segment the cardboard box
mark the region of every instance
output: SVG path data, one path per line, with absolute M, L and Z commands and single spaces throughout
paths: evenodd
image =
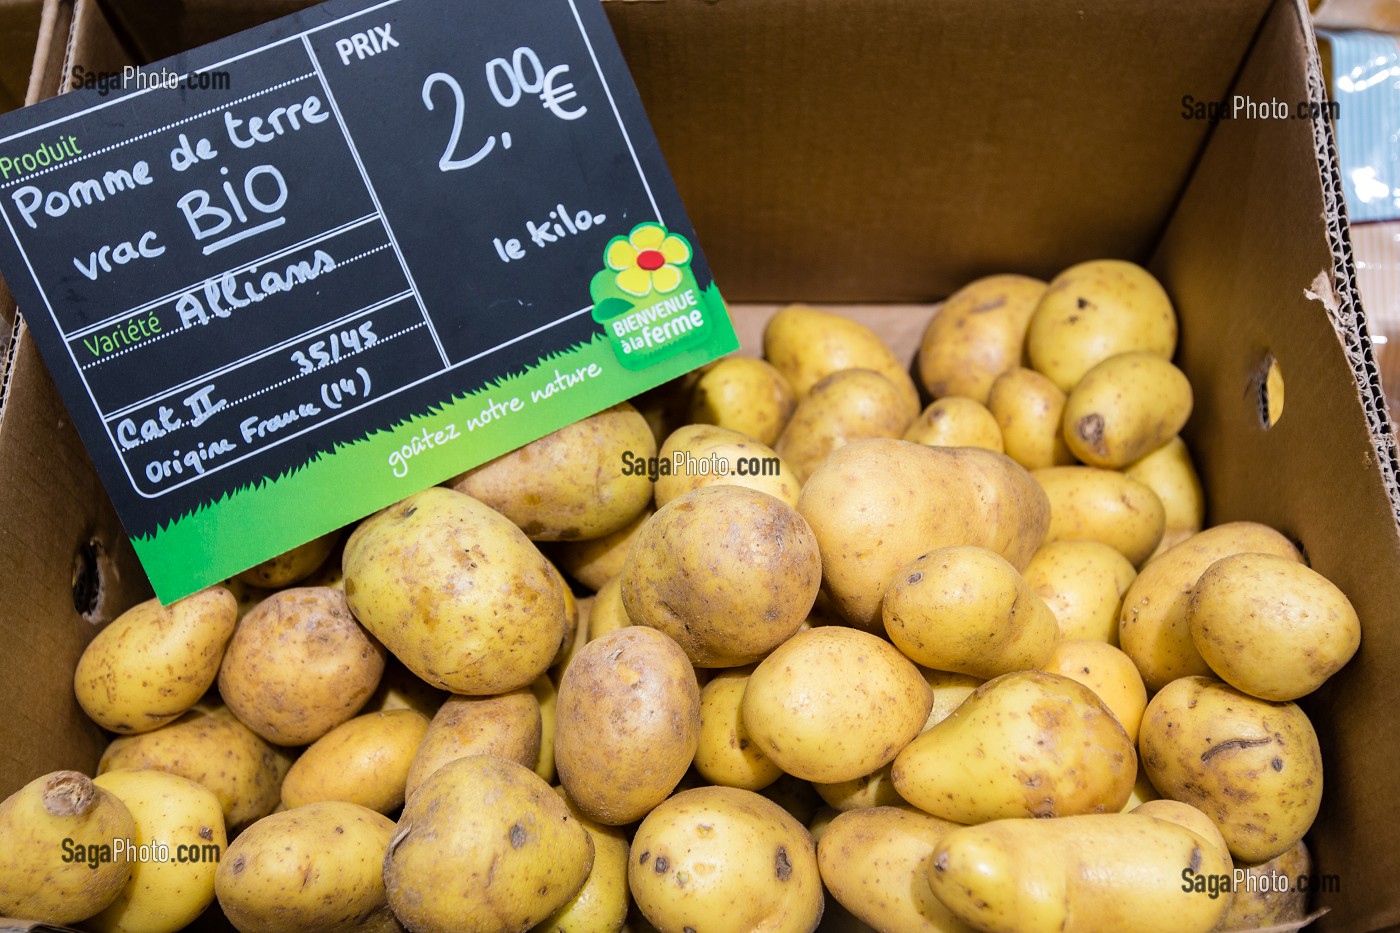
M 1345 671 L 1305 703 L 1323 743 L 1327 789 L 1310 842 L 1318 871 L 1338 876 L 1340 890 L 1322 894 L 1320 930 L 1364 931 L 1400 928 L 1400 852 L 1388 835 L 1390 803 L 1400 796 L 1400 633 L 1388 623 L 1400 596 L 1396 450 L 1356 292 L 1330 124 L 1309 119 L 1199 120 L 1183 117 L 1183 98 L 1323 103 L 1323 86 L 1306 5 L 1300 0 L 1219 0 L 1147 5 L 1104 0 L 1020 4 L 959 0 L 767 0 L 761 3 L 607 1 L 607 8 L 698 231 L 752 353 L 773 302 L 800 300 L 848 306 L 911 358 L 933 303 L 976 276 L 1008 270 L 1047 276 L 1078 260 L 1115 255 L 1148 263 L 1176 301 L 1181 321 L 1180 363 L 1192 378 L 1198 402 L 1186 434 L 1207 486 L 1211 522 L 1250 519 L 1269 523 L 1299 541 L 1314 566 L 1350 594 L 1366 626 L 1360 653 Z M 10 712 L 0 745 L 0 795 L 55 767 L 93 768 L 104 739 L 71 699 L 70 671 L 94 627 L 74 608 L 75 578 L 97 568 L 97 600 L 79 599 L 89 618 L 106 618 L 143 594 L 142 579 L 28 339 L 19 333 L 0 419 L 0 632 L 11 648 L 0 657 L 0 704 Z M 112 0 L 112 27 L 78 1 L 70 63 L 113 52 L 117 31 L 146 54 L 165 54 L 302 5 L 268 0 Z M 1259 416 L 1262 375 L 1270 358 L 1279 361 L 1288 389 L 1283 419 L 1268 429 Z

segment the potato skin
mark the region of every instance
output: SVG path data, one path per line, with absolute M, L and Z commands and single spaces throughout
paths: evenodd
M 1189 803 L 1209 815 L 1220 829 L 1234 857 L 1245 862 L 1262 862 L 1282 854 L 1304 836 L 1318 813 L 1323 789 L 1322 763 L 1317 737 L 1307 716 L 1293 703 L 1276 703 L 1253 698 L 1211 677 L 1184 677 L 1167 685 L 1149 703 L 1143 720 L 1139 742 L 1144 766 L 1153 784 L 1167 797 Z
M 700 695 L 693 668 L 680 647 L 663 633 L 644 626 L 631 626 L 610 633 L 586 644 L 565 672 L 559 685 L 555 744 L 556 766 L 562 785 L 584 814 L 604 825 L 622 825 L 640 818 L 670 794 L 689 768 L 697 749 L 700 726 Z
M 759 475 L 763 471 L 753 472 L 753 466 L 777 455 L 773 449 L 739 432 L 708 425 L 686 425 L 669 434 L 658 454 L 660 460 L 670 462 L 674 472 L 659 475 L 655 485 L 655 502 L 658 509 L 687 492 L 710 485 L 736 485 L 767 493 L 795 508 L 802 485 L 792 468 L 779 460 L 776 475 Z M 686 466 L 686 455 L 697 460 L 721 461 L 729 467 L 727 473 L 689 471 Z M 681 463 L 677 464 L 677 454 L 681 454 Z M 745 472 L 740 471 L 742 460 Z
M 74 676 L 74 689 L 79 704 L 94 722 L 113 732 L 128 734 L 150 731 L 175 720 L 203 696 L 213 684 L 237 619 L 237 603 L 231 591 L 216 585 L 164 607 L 154 598 L 136 605 L 98 632 L 80 657 Z
M 1141 720 L 1147 703 L 1146 689 L 1132 660 L 1118 648 L 1100 641 L 1090 640 L 1067 640 L 1057 643 L 1048 661 L 1040 666 L 1042 670 L 1070 678 L 1088 687 L 1112 712 L 1132 743 L 1136 746 Z
M 1119 551 L 1135 566 L 1141 567 L 1155 550 L 1165 531 L 1165 510 L 1160 500 L 1151 488 L 1115 471 L 1083 466 L 1066 466 L 1037 470 L 1031 473 L 1047 495 L 1050 505 L 1050 524 L 1045 540 L 1051 542 L 1065 540 L 1094 540 L 1108 545 Z
M 950 395 L 938 399 L 927 407 L 903 435 L 905 440 L 932 446 L 958 447 L 963 446 L 979 447 L 1001 453 L 1005 451 L 1000 427 L 991 412 L 981 403 L 973 399 Z
M 728 787 L 701 787 L 679 793 L 658 806 L 640 823 L 627 860 L 629 884 L 639 909 L 660 933 L 682 933 L 689 928 L 721 933 L 812 933 L 821 918 L 824 903 L 815 847 L 805 827 L 776 804 L 752 792 Z
M 700 693 L 700 733 L 694 764 L 696 770 L 707 780 L 714 784 L 752 790 L 760 790 L 776 781 L 783 773 L 779 767 L 767 758 L 752 740 L 742 718 L 742 701 L 753 667 L 743 667 L 716 672 Z
M 1067 398 L 1064 392 L 1049 379 L 1032 369 L 1014 368 L 1004 373 L 992 384 L 986 404 L 1001 431 L 1005 453 L 1026 469 L 1031 470 L 1076 463 L 1066 444 L 1062 428 L 1063 414 Z
M 918 413 L 917 406 L 911 414 L 902 407 L 903 400 L 894 384 L 882 374 L 869 369 L 847 369 L 831 374 L 819 382 L 800 400 L 794 413 L 774 446 L 774 450 L 790 467 L 799 482 L 803 482 L 835 451 L 854 441 L 871 438 L 897 438 L 902 436 Z
M 387 815 L 402 805 L 410 765 L 428 727 L 428 718 L 411 709 L 395 709 L 360 715 L 338 726 L 312 744 L 294 763 L 282 783 L 281 794 L 282 805 L 288 809 L 328 800 L 338 800 L 357 804 Z
M 1001 374 L 1022 364 L 1026 331 L 1031 317 L 1047 288 L 1046 282 L 1020 275 L 1000 274 L 977 279 L 952 294 L 929 322 L 922 339 L 918 357 L 919 379 L 931 397 L 964 396 L 985 404 L 993 383 Z
M 1093 639 L 1117 646 L 1119 638 L 1119 617 L 1124 595 L 1137 574 L 1131 562 L 1114 548 L 1097 541 L 1067 540 L 1046 543 L 1033 556 L 1022 576 L 1055 615 L 1064 639 Z
M 1091 466 L 1113 469 L 1123 468 L 1159 448 L 1183 429 L 1193 409 L 1193 395 L 1188 377 L 1168 361 L 1150 352 L 1129 352 L 1107 358 L 1089 370 L 1068 395 L 1063 420 L 1066 444 L 1078 459 Z
M 1153 556 L 1161 553 L 1202 530 L 1204 526 L 1205 510 L 1204 490 L 1185 442 L 1178 435 L 1157 449 L 1147 454 L 1124 469 L 1125 475 L 1152 488 L 1163 504 L 1166 518 L 1163 538 Z
M 539 702 L 531 687 L 526 687 L 495 697 L 453 696 L 445 702 L 428 726 L 413 758 L 406 777 L 405 798 L 410 800 L 418 788 L 432 773 L 450 761 L 474 755 L 488 755 L 512 761 L 533 770 L 538 761 L 542 737 L 542 717 Z
M 629 843 L 628 837 L 621 829 L 596 823 L 583 814 L 559 786 L 556 791 L 574 819 L 587 833 L 593 844 L 593 862 L 587 880 L 577 894 L 544 921 L 533 928 L 534 933 L 617 933 L 626 921 L 631 900 L 627 882 Z
M 769 447 L 775 443 L 796 407 L 796 394 L 787 379 L 776 367 L 764 360 L 745 357 L 732 356 L 719 361 L 701 374 L 693 390 L 689 405 L 689 419 L 694 424 L 710 424 L 742 433 Z
M 1311 856 L 1304 842 L 1300 839 L 1292 848 L 1267 862 L 1251 865 L 1240 863 L 1234 867 L 1246 871 L 1246 881 L 1236 885 L 1233 901 L 1220 924 L 1221 931 L 1252 930 L 1302 921 L 1308 914 L 1308 890 L 1297 883 L 1297 878 L 1311 874 Z M 1287 890 L 1277 890 L 1277 875 L 1288 879 Z
M 363 625 L 415 674 L 432 685 L 464 695 L 495 695 L 528 685 L 552 664 L 566 636 L 568 618 L 558 575 L 523 533 L 497 512 L 468 496 L 435 486 L 377 513 L 357 527 L 347 542 L 344 559 L 348 605 Z
M 558 564 L 575 580 L 596 592 L 609 580 L 620 573 L 628 551 L 638 531 L 656 510 L 648 505 L 636 518 L 621 528 L 601 537 L 586 540 L 557 543 L 551 552 Z
M 340 533 L 337 529 L 265 561 L 237 575 L 239 580 L 252 586 L 271 589 L 279 589 L 305 580 L 324 564 L 339 541 Z
M 450 486 L 457 491 L 469 495 L 504 515 L 535 541 L 563 541 L 596 538 L 623 528 L 647 507 L 653 493 L 646 475 L 628 475 L 620 468 L 625 451 L 645 460 L 656 455 L 656 441 L 644 417 L 631 405 L 625 402 L 581 420 L 454 478 Z

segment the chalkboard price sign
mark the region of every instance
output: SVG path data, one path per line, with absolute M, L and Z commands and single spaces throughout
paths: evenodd
M 334 0 L 243 34 L 0 118 L 0 264 L 161 599 L 178 598 L 731 351 L 738 342 L 597 0 Z

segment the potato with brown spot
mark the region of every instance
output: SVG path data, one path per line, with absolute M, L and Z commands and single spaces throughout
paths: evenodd
M 642 513 L 651 501 L 652 487 L 646 475 L 631 475 L 623 471 L 623 454 L 629 453 L 644 460 L 656 455 L 656 441 L 644 417 L 625 401 L 588 418 L 582 419 L 461 475 L 450 482 L 453 489 L 473 497 L 501 513 L 534 541 L 565 541 L 597 538 L 621 529 Z
M 918 414 L 917 406 L 912 413 L 905 410 L 901 395 L 893 383 L 882 374 L 869 369 L 848 369 L 834 373 L 818 382 L 799 402 L 796 410 L 774 446 L 776 452 L 791 469 L 799 482 L 804 482 L 832 453 L 853 442 L 871 438 L 900 438 Z
M 1070 678 L 1088 687 L 1110 709 L 1135 747 L 1143 713 L 1147 703 L 1147 694 L 1140 675 L 1130 658 L 1119 649 L 1101 641 L 1076 639 L 1058 642 L 1048 660 L 1040 667 L 1044 671 Z
M 655 487 L 655 505 L 660 508 L 687 492 L 710 485 L 736 485 L 767 493 L 794 507 L 798 500 L 801 484 L 795 472 L 779 458 L 773 449 L 739 432 L 708 425 L 688 425 L 674 431 L 662 445 L 658 455 L 661 465 Z
M 413 710 L 396 709 L 360 715 L 338 726 L 312 744 L 293 764 L 282 784 L 281 797 L 283 805 L 289 809 L 320 801 L 335 800 L 355 803 L 386 815 L 402 805 L 410 766 L 428 728 L 428 718 Z
M 986 404 L 992 384 L 1000 375 L 1022 364 L 1026 331 L 1031 317 L 1046 290 L 1046 282 L 1020 275 L 1000 274 L 977 279 L 953 293 L 931 319 L 923 335 L 918 357 L 919 378 L 931 397 L 963 396 Z
M 495 697 L 477 697 L 455 696 L 446 701 L 430 723 L 408 770 L 405 791 L 406 799 L 411 799 L 419 786 L 439 767 L 458 758 L 484 754 L 513 761 L 533 770 L 538 761 L 542 735 L 542 718 L 539 702 L 531 688 L 526 687 Z
M 200 699 L 213 684 L 237 619 L 237 602 L 230 591 L 216 585 L 163 607 L 155 598 L 136 605 L 98 632 L 80 657 L 74 675 L 74 689 L 79 704 L 92 720 L 112 732 L 127 734 L 146 732 L 174 721 Z
M 224 656 L 218 679 L 219 693 L 234 715 L 269 742 L 289 746 L 311 743 L 353 716 L 364 706 L 378 685 L 384 666 L 384 648 L 357 623 L 340 589 L 307 587 L 283 590 L 265 600 L 240 621 Z
M 1109 357 L 1088 370 L 1068 395 L 1063 420 L 1066 444 L 1078 459 L 1091 466 L 1112 469 L 1123 468 L 1161 447 L 1184 427 L 1193 409 L 1193 394 L 1188 377 L 1168 361 L 1150 352 L 1130 352 Z
M 694 387 L 689 406 L 689 420 L 696 424 L 710 424 L 745 434 L 762 444 L 770 446 L 775 443 L 796 407 L 796 394 L 785 376 L 766 360 L 732 356 L 719 361 L 701 374 Z
M 701 691 L 699 740 L 694 760 L 695 769 L 707 780 L 714 784 L 752 790 L 761 790 L 780 778 L 783 773 L 779 767 L 767 758 L 753 741 L 743 721 L 742 701 L 753 667 L 744 667 L 717 672 Z
M 830 807 L 840 812 L 871 808 L 900 806 L 906 804 L 892 783 L 892 762 L 883 765 L 871 773 L 849 781 L 826 783 L 813 783 L 813 787 L 824 802 Z
M 1065 442 L 1062 427 L 1066 396 L 1052 381 L 1034 370 L 1016 367 L 1004 373 L 992 384 L 986 403 L 1000 430 L 1005 453 L 1026 469 L 1031 470 L 1076 463 Z
M 571 815 L 585 830 L 593 843 L 593 863 L 586 882 L 577 894 L 534 929 L 535 933 L 617 933 L 626 921 L 631 900 L 627 882 L 629 845 L 629 838 L 622 829 L 597 823 L 583 814 L 559 786 L 554 789 L 568 808 Z
M 335 549 L 340 539 L 340 530 L 335 530 L 269 559 L 239 574 L 238 579 L 252 586 L 270 589 L 279 589 L 305 580 L 320 568 Z
M 1000 428 L 995 418 L 984 405 L 973 399 L 957 396 L 943 396 L 928 406 L 903 435 L 905 440 L 930 446 L 957 447 L 977 447 L 1003 453 L 1004 444 Z
M 1151 488 L 1118 472 L 1086 466 L 1066 466 L 1035 470 L 1032 475 L 1048 497 L 1050 508 L 1050 524 L 1044 541 L 1091 540 L 1106 544 L 1123 554 L 1134 566 L 1142 567 L 1161 541 L 1165 528 L 1165 508 Z
M 1137 574 L 1133 564 L 1117 550 L 1102 542 L 1082 540 L 1065 540 L 1046 543 L 1033 556 L 1023 575 L 1027 583 L 1044 601 L 1056 617 L 1063 639 L 1091 639 L 1117 646 L 1119 638 L 1119 617 L 1124 596 Z
M 604 635 L 583 647 L 559 683 L 555 746 L 557 771 L 565 790 L 587 816 L 605 825 L 621 825 L 638 819 L 670 794 L 689 768 L 697 749 L 700 726 L 700 694 L 694 671 L 681 647 L 652 627 L 633 626 Z
M 1298 883 L 1298 878 L 1310 875 L 1312 868 L 1311 856 L 1304 842 L 1300 839 L 1294 846 L 1282 854 L 1266 862 L 1255 864 L 1237 863 L 1234 868 L 1245 870 L 1245 878 L 1237 885 L 1232 903 L 1218 928 L 1225 931 L 1255 930 L 1297 923 L 1307 917 L 1309 892 L 1306 886 Z

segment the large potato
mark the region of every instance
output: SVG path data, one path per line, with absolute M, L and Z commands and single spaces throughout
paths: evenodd
M 857 779 L 886 764 L 919 733 L 931 709 L 932 692 L 916 667 L 890 644 L 866 632 L 839 626 L 825 626 L 798 634 L 772 652 L 751 674 L 742 702 L 742 717 L 751 737 L 765 755 L 787 773 L 804 780 L 832 783 Z
M 767 758 L 751 738 L 742 718 L 742 700 L 753 668 L 739 668 L 717 672 L 700 692 L 700 734 L 694 761 L 695 769 L 707 780 L 714 784 L 752 790 L 760 790 L 776 781 L 783 773 L 779 767 Z
M 1119 644 L 1137 666 L 1149 691 L 1159 690 L 1180 677 L 1209 674 L 1209 668 L 1192 641 L 1187 612 L 1191 591 L 1202 574 L 1217 560 L 1235 553 L 1252 552 L 1273 554 L 1300 562 L 1299 552 L 1281 533 L 1261 524 L 1235 521 L 1202 531 L 1147 563 L 1124 595 L 1119 626 Z
M 237 602 L 229 589 L 211 587 L 164 607 L 154 599 L 136 605 L 100 631 L 80 656 L 74 676 L 76 699 L 91 719 L 110 731 L 126 734 L 146 732 L 173 721 L 198 701 L 212 686 L 237 619 Z
M 623 469 L 627 457 L 644 461 L 656 455 L 656 443 L 649 426 L 633 406 L 625 402 L 561 429 L 453 479 L 451 487 L 480 501 L 504 515 L 534 541 L 562 541 L 600 537 L 620 529 L 637 517 L 650 504 L 652 489 L 646 475 Z
M 557 573 L 521 531 L 496 512 L 469 496 L 434 486 L 366 519 L 351 535 L 345 550 L 346 597 L 353 614 L 409 669 L 434 686 L 467 695 L 495 695 L 530 684 L 551 665 L 564 642 L 568 624 L 566 604 Z
M 696 382 L 690 402 L 689 415 L 691 423 L 715 425 L 742 433 L 765 445 L 774 444 L 796 407 L 796 396 L 791 385 L 779 370 L 765 360 L 733 356 L 719 361 L 705 371 Z
M 529 930 L 565 905 L 584 887 L 594 863 L 593 839 L 556 793 L 527 767 L 491 756 L 474 756 L 453 761 L 434 772 L 407 803 L 383 858 L 383 878 L 392 910 L 414 933 L 494 933 Z
M 772 496 L 745 487 L 721 485 L 698 488 L 663 506 L 640 533 L 629 554 L 620 579 L 626 614 L 634 623 L 654 627 L 673 639 L 696 667 L 733 667 L 755 662 L 795 633 L 809 613 L 821 583 L 821 559 L 811 527 L 795 509 Z
M 378 685 L 384 666 L 384 648 L 364 631 L 352 615 L 343 592 L 328 587 L 282 590 L 260 603 L 240 621 L 225 652 L 218 679 L 219 693 L 231 711 L 243 722 L 269 742 L 290 747 L 312 742 L 352 717 L 364 706 Z
M 455 759 L 477 755 L 488 755 L 516 762 L 533 770 L 538 761 L 542 737 L 542 717 L 539 703 L 533 690 L 527 687 L 494 697 L 454 696 L 444 703 L 429 725 L 408 770 L 405 787 L 405 799 L 411 799 L 424 781 L 439 768 Z
M 671 793 L 689 768 L 697 749 L 700 726 L 700 696 L 695 674 L 683 650 L 671 639 L 650 627 L 632 626 L 609 633 L 585 645 L 565 672 L 559 686 L 555 746 L 557 771 L 567 794 L 590 819 L 609 825 L 621 825 L 640 818 Z
M 1046 283 L 1026 276 L 1003 274 L 985 277 L 968 284 L 950 296 L 930 321 L 923 335 L 918 357 L 918 369 L 921 382 L 931 397 L 964 396 L 985 404 L 993 382 L 1003 373 L 1022 364 L 1026 332 L 1030 319 L 1046 290 Z
M 1193 409 L 1193 394 L 1188 378 L 1168 361 L 1150 352 L 1129 352 L 1107 358 L 1089 370 L 1068 395 L 1063 419 L 1067 446 L 1078 459 L 1091 466 L 1115 469 L 1125 467 L 1164 445 L 1184 427 Z
M 907 370 L 873 331 L 858 322 L 837 314 L 800 305 L 793 305 L 781 310 L 768 321 L 763 337 L 764 357 L 786 377 L 800 402 L 816 385 L 827 377 L 842 370 L 867 369 L 883 375 L 899 392 L 906 423 L 917 415 L 920 407 L 918 392 Z
M 1090 540 L 1106 544 L 1118 551 L 1136 566 L 1141 566 L 1154 552 L 1165 531 L 1165 511 L 1162 503 L 1151 488 L 1118 472 L 1084 466 L 1065 466 L 1036 470 L 1032 474 L 1044 491 L 1050 503 L 1050 522 L 1045 541 Z
M 294 762 L 281 787 L 282 805 L 288 809 L 328 800 L 351 802 L 387 815 L 403 804 L 410 765 L 428 727 L 428 719 L 419 712 L 408 709 L 395 709 L 361 715 L 342 724 L 316 741 Z
M 793 415 L 774 446 L 774 450 L 790 467 L 799 481 L 805 481 L 833 452 L 852 442 L 870 438 L 897 438 L 902 436 L 918 413 L 917 409 L 911 414 L 903 410 L 901 397 L 895 386 L 881 374 L 869 369 L 852 369 L 836 372 L 817 383 L 799 403 Z
M 1205 508 L 1204 491 L 1185 442 L 1178 435 L 1124 469 L 1125 475 L 1152 488 L 1163 504 L 1165 513 L 1165 531 L 1154 557 L 1200 531 L 1204 528 Z
M 767 493 L 795 508 L 800 491 L 800 482 L 791 467 L 785 465 L 771 448 L 739 432 L 708 425 L 689 425 L 677 429 L 664 442 L 658 455 L 660 464 L 668 465 L 669 469 L 661 469 L 655 485 L 655 500 L 657 509 L 686 493 L 705 486 L 720 484 L 741 486 Z
M 814 844 L 805 827 L 779 806 L 750 791 L 724 787 L 702 787 L 676 794 L 647 815 L 638 829 L 629 853 L 629 884 L 639 909 L 660 933 L 684 933 L 698 929 L 711 933 L 812 933 L 821 917 L 824 903 Z
M 1132 563 L 1114 548 L 1097 541 L 1066 540 L 1047 543 L 1037 551 L 1024 571 L 1024 579 L 1045 602 L 1057 619 L 1062 636 L 1067 639 L 1093 639 L 1117 646 L 1119 638 L 1119 617 L 1124 595 L 1136 576 Z
M 997 677 L 975 690 L 953 714 L 922 734 L 899 753 L 892 772 L 895 788 L 905 800 L 929 814 L 955 822 L 969 824 L 1010 817 L 1048 817 L 1120 811 L 1130 794 L 1137 774 L 1137 761 L 1132 742 L 1107 706 L 1086 686 L 1059 675 L 1026 670 Z
M 1064 392 L 1046 377 L 1031 369 L 1015 368 L 1004 373 L 992 384 L 986 404 L 1001 432 L 1005 453 L 1028 470 L 1072 464 L 1076 461 L 1066 445 L 1062 428 L 1064 410 L 1067 398 Z
M 1150 701 L 1143 719 L 1139 742 L 1144 766 L 1153 784 L 1167 797 L 1194 805 L 1215 821 L 1236 859 L 1258 863 L 1275 857 L 1292 847 L 1309 829 L 1319 809 L 1323 787 L 1322 763 L 1317 737 L 1306 715 L 1295 704 L 1261 701 L 1210 677 L 1185 677 L 1166 686 Z
M 1111 356 L 1132 351 L 1145 351 L 1169 360 L 1175 351 L 1178 319 L 1165 291 L 1151 274 L 1133 263 L 1117 260 L 1097 260 L 1074 265 L 1054 277 L 1027 325 L 1026 350 L 1032 367 L 1050 378 L 1062 391 L 1069 392 L 1089 369 Z
M 810 477 L 797 506 L 814 531 L 822 556 L 823 588 L 831 606 L 847 623 L 875 633 L 882 629 L 881 601 L 903 565 L 938 547 L 967 544 L 992 550 L 1021 570 L 1044 539 L 1052 517 L 1043 491 L 1024 469 L 1003 455 L 975 448 L 932 448 L 900 440 L 866 440 L 840 449 Z
M 1000 427 L 991 412 L 977 400 L 958 396 L 943 396 L 928 406 L 902 436 L 906 440 L 931 446 L 957 447 L 962 446 L 979 447 L 1001 453 L 1005 451 Z
M 1362 631 L 1356 612 L 1345 595 L 1323 576 L 1293 559 L 1274 555 L 1244 553 L 1223 558 L 1210 565 L 1193 588 L 1186 613 L 1193 643 L 1211 669 L 1233 687 L 1264 700 L 1294 700 L 1314 691 L 1352 658 L 1359 646 Z

